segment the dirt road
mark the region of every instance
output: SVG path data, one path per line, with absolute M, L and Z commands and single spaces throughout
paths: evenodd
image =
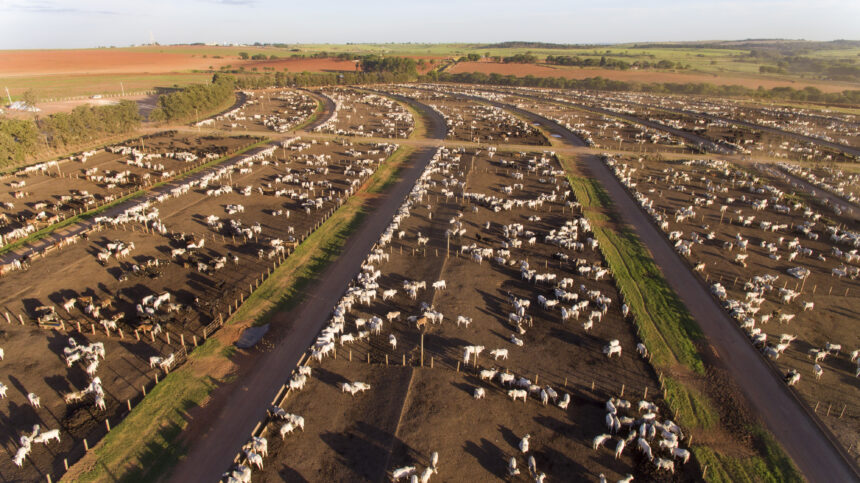
M 270 403 L 301 357 L 329 319 L 330 312 L 360 269 L 364 258 L 386 228 L 435 152 L 435 148 L 425 147 L 417 150 L 410 156 L 397 182 L 388 192 L 376 199 L 376 203 L 359 228 L 346 242 L 344 252 L 319 277 L 315 285 L 307 289 L 303 302 L 289 312 L 277 316 L 289 324 L 280 334 L 279 340 L 274 341 L 275 349 L 258 357 L 243 375 L 245 379 L 237 383 L 227 395 L 215 423 L 193 445 L 188 455 L 174 470 L 169 481 L 181 482 L 194 481 L 218 481 L 222 473 L 226 471 L 240 448 L 247 440 L 257 422 L 263 418 Z M 445 135 L 445 126 L 428 108 L 424 113 L 429 118 L 428 135 L 441 140 Z M 410 102 L 413 106 L 421 107 L 418 103 Z
M 319 91 L 313 91 L 305 89 L 301 90 L 305 92 L 318 101 L 322 103 L 322 111 L 316 120 L 305 126 L 304 130 L 309 131 L 313 131 L 314 129 L 328 121 L 334 113 L 336 106 L 334 102 L 331 98 Z
M 672 288 L 680 297 L 700 326 L 717 353 L 722 363 L 744 393 L 749 403 L 808 480 L 814 482 L 858 481 L 858 471 L 843 454 L 844 450 L 794 393 L 782 382 L 779 374 L 769 367 L 732 320 L 726 314 L 668 242 L 666 238 L 651 222 L 632 197 L 597 155 L 581 155 L 578 159 L 582 166 L 606 189 L 614 203 L 614 207 L 625 223 L 631 225 L 651 253 Z M 570 144 L 579 145 L 583 142 L 572 133 L 552 121 L 533 114 L 531 118 L 543 124 Z
M 628 121 L 672 134 L 688 141 L 694 145 L 699 146 L 709 151 L 720 154 L 730 154 L 736 152 L 733 147 L 718 143 L 692 133 L 636 116 L 606 109 L 565 101 L 552 100 L 551 102 L 607 116 L 626 120 Z M 517 96 L 544 102 L 548 102 L 545 98 L 523 94 L 513 94 Z M 499 94 L 511 94 L 501 91 L 489 90 Z M 585 145 L 581 143 L 576 145 Z

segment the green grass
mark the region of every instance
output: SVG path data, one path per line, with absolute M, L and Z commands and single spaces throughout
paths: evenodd
M 381 166 L 377 172 L 379 176 L 376 181 L 366 190 L 370 193 L 381 193 L 385 191 L 391 186 L 397 182 L 400 173 L 403 167 L 402 164 L 405 159 L 414 152 L 415 148 L 411 146 L 401 146 L 392 154 L 388 161 Z
M 688 428 L 709 429 L 719 424 L 719 417 L 715 409 L 709 400 L 697 390 L 682 383 L 668 376 L 663 376 L 663 382 L 666 393 L 666 400 L 672 409 L 676 419 L 681 425 Z
M 291 130 L 295 131 L 303 129 L 317 120 L 321 115 L 323 111 L 323 102 L 315 96 L 311 98 L 316 102 L 316 107 L 313 113 L 306 119 L 292 128 Z
M 704 338 L 701 330 L 678 297 L 671 289 L 643 244 L 628 228 L 620 228 L 616 231 L 603 225 L 617 216 L 611 211 L 612 201 L 596 180 L 574 176 L 564 159 L 562 164 L 568 172 L 568 179 L 587 217 L 593 221 L 593 228 L 604 256 L 614 275 L 618 286 L 635 317 L 640 336 L 652 354 L 651 362 L 657 370 L 670 369 L 678 362 L 699 375 L 704 375 L 704 364 L 694 342 Z M 804 481 L 790 459 L 767 431 L 759 426 L 750 426 L 749 430 L 756 454 L 749 457 L 738 457 L 721 454 L 706 446 L 694 445 L 693 452 L 703 469 L 707 466 L 706 480 L 716 482 L 797 482 Z M 719 417 L 712 401 L 698 390 L 675 377 L 663 375 L 662 380 L 665 391 L 665 400 L 672 410 L 676 420 L 684 427 L 704 431 L 719 426 Z
M 785 454 L 771 435 L 761 428 L 755 426 L 747 428 L 753 438 L 755 447 L 759 454 L 746 457 L 736 457 L 724 455 L 706 446 L 696 445 L 692 447 L 694 454 L 703 468 L 707 465 L 706 481 L 716 483 L 755 482 L 780 483 L 799 483 L 805 481 L 792 462 Z
M 222 382 L 207 376 L 197 377 L 188 366 L 192 362 L 214 357 L 222 346 L 216 339 L 209 339 L 189 356 L 189 363 L 172 372 L 147 395 L 119 425 L 115 426 L 92 452 L 95 460 L 93 465 L 74 478 L 78 482 L 112 481 L 127 482 L 152 481 L 178 462 L 187 449 L 177 444 L 177 439 L 188 423 L 187 411 L 199 405 Z M 65 476 L 62 481 L 70 481 Z
M 633 312 L 640 335 L 652 354 L 652 362 L 660 368 L 679 363 L 699 374 L 704 373 L 704 366 L 694 342 L 704 338 L 702 332 L 679 298 L 670 287 L 644 246 L 633 232 L 625 229 L 620 232 L 605 228 L 599 224 L 606 219 L 606 214 L 601 212 L 611 206 L 609 196 L 595 180 L 570 176 L 569 182 L 588 217 L 595 222 L 594 231 L 604 256 L 612 269 L 620 291 Z
M 146 189 L 141 189 L 99 207 L 71 217 L 37 231 L 26 237 L 0 248 L 0 256 L 29 244 L 42 239 L 57 231 L 80 221 L 90 219 L 100 214 L 113 207 L 132 199 L 138 198 L 151 190 L 172 182 L 183 179 L 211 166 L 218 164 L 231 157 L 239 155 L 249 150 L 262 145 L 268 141 L 263 140 L 223 157 L 211 161 L 201 165 L 183 174 L 169 180 L 162 181 L 153 185 Z
M 107 95 L 118 94 L 122 93 L 121 83 L 126 93 L 151 90 L 160 87 L 183 87 L 191 84 L 209 82 L 213 74 L 201 73 L 165 73 L 163 74 L 102 74 L 80 75 L 76 74 L 62 75 L 44 75 L 0 78 L 0 86 L 9 88 L 13 99 L 18 99 L 27 89 L 33 89 L 42 102 L 47 100 L 98 94 Z

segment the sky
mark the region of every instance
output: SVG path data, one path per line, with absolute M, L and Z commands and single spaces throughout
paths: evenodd
M 654 41 L 727 40 L 754 38 L 825 40 L 860 38 L 860 0 L 590 0 L 428 0 L 325 0 L 321 1 L 267 0 L 0 0 L 0 49 L 73 48 L 143 44 L 153 39 L 162 44 L 199 42 L 238 43 L 269 42 L 295 43 L 474 42 L 480 43 L 515 40 L 566 43 L 616 43 Z

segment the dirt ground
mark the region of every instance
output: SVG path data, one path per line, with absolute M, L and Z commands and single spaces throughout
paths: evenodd
M 506 111 L 474 101 L 455 98 L 438 91 L 431 92 L 417 89 L 400 88 L 392 91 L 416 98 L 431 106 L 444 116 L 448 125 L 448 138 L 455 140 L 490 143 L 536 145 L 549 145 L 548 141 L 542 133 L 532 125 L 518 118 Z
M 797 337 L 774 363 L 781 373 L 794 369 L 801 373 L 801 382 L 794 387 L 807 403 L 837 436 L 846 448 L 860 446 L 860 393 L 855 376 L 856 364 L 850 360 L 850 352 L 860 347 L 856 326 L 857 315 L 860 311 L 857 296 L 860 292 L 860 281 L 847 277 L 833 277 L 832 269 L 858 264 L 841 260 L 833 254 L 833 247 L 848 251 L 850 247 L 834 244 L 825 229 L 827 224 L 836 224 L 857 231 L 857 224 L 851 218 L 841 217 L 812 203 L 829 220 L 818 222 L 813 232 L 819 235 L 815 241 L 793 231 L 764 231 L 760 226 L 761 220 L 793 226 L 803 219 L 802 213 L 780 214 L 771 209 L 756 212 L 750 205 L 751 201 L 770 198 L 766 193 L 755 193 L 737 184 L 748 176 L 725 177 L 721 169 L 684 165 L 680 162 L 661 162 L 650 160 L 641 164 L 635 163 L 637 189 L 654 200 L 654 208 L 670 215 L 668 232 L 681 230 L 689 240 L 689 233 L 713 231 L 717 237 L 694 248 L 691 263 L 706 262 L 703 274 L 711 283 L 720 282 L 726 287 L 729 299 L 745 300 L 745 283 L 752 277 L 766 274 L 778 276 L 773 292 L 768 294 L 758 315 L 776 313 L 771 321 L 755 325 L 768 335 L 769 346 L 776 347 L 783 333 Z M 696 206 L 697 218 L 677 224 L 671 215 L 679 208 L 690 206 L 693 196 L 704 196 L 706 182 L 730 188 L 718 194 L 718 199 L 712 206 Z M 803 256 L 788 262 L 785 242 L 779 250 L 781 258 L 775 261 L 763 244 L 779 244 L 779 239 L 791 240 L 799 235 L 801 246 L 813 250 L 813 256 Z M 828 342 L 842 344 L 840 353 L 819 362 L 824 374 L 818 380 L 813 373 L 814 362 L 808 352 L 813 349 L 823 349 Z M 722 244 L 736 241 L 737 233 L 749 240 L 747 267 L 733 261 L 739 252 L 738 248 L 728 252 Z M 771 185 L 788 193 L 795 191 L 780 180 L 763 176 L 763 171 L 748 171 L 748 174 L 762 179 L 755 186 Z M 812 274 L 802 283 L 785 272 L 796 265 L 810 269 Z M 779 289 L 784 287 L 801 292 L 794 302 L 786 304 L 780 300 Z M 719 208 L 729 198 L 746 199 L 748 203 L 733 203 L 721 219 Z M 746 228 L 738 222 L 738 216 L 756 216 L 755 222 Z M 777 319 L 779 314 L 795 314 L 793 321 L 781 323 Z M 689 175 L 689 180 L 678 175 L 670 182 L 665 176 L 674 172 Z M 814 309 L 804 312 L 802 304 L 813 301 Z
M 813 86 L 825 92 L 840 92 L 853 87 L 846 84 L 809 81 L 785 81 L 761 78 L 724 75 L 719 76 L 699 73 L 659 72 L 644 70 L 620 70 L 593 68 L 576 68 L 543 64 L 524 64 L 485 62 L 460 62 L 445 71 L 452 73 L 464 73 L 478 72 L 487 74 L 496 73 L 504 75 L 547 77 L 562 77 L 568 79 L 582 79 L 595 77 L 630 82 L 651 83 L 655 82 L 668 83 L 707 83 L 721 85 L 739 85 L 754 89 L 760 86 L 767 88 L 782 87 L 791 87 L 795 89 L 802 89 L 807 86 Z
M 286 89 L 270 89 L 264 90 L 246 91 L 247 99 L 242 106 L 228 112 L 216 116 L 212 119 L 202 121 L 198 124 L 228 131 L 235 129 L 240 130 L 271 132 L 285 132 L 304 121 L 315 111 L 317 104 L 314 99 L 301 91 Z
M 682 152 L 687 149 L 679 139 L 674 136 L 645 127 L 622 122 L 608 117 L 586 111 L 579 111 L 553 104 L 526 100 L 512 96 L 501 96 L 501 101 L 511 104 L 519 104 L 521 108 L 526 109 L 558 122 L 564 126 L 569 126 L 574 132 L 582 137 L 590 147 L 631 151 L 648 152 Z
M 33 223 L 38 228 L 50 225 L 49 220 L 55 217 L 62 219 L 84 210 L 89 210 L 155 182 L 167 181 L 188 169 L 241 148 L 252 143 L 252 139 L 246 136 L 236 137 L 190 136 L 168 132 L 140 138 L 129 143 L 117 145 L 108 148 L 127 146 L 151 157 L 140 164 L 128 164 L 132 156 L 111 152 L 107 149 L 99 149 L 84 159 L 78 156 L 60 162 L 58 168 L 28 173 L 24 170 L 3 178 L 2 186 L 8 190 L 0 191 L 0 226 L 5 237 L 11 230 Z M 170 157 L 174 153 L 192 153 L 196 159 L 186 161 Z M 126 173 L 127 177 L 119 181 L 110 181 L 119 173 Z M 25 183 L 20 187 L 15 187 L 15 183 Z M 6 244 L 15 240 L 6 238 Z
M 650 395 L 660 394 L 656 373 L 635 351 L 637 339 L 632 325 L 621 316 L 619 296 L 611 280 L 594 281 L 578 274 L 573 261 L 563 262 L 552 255 L 561 249 L 543 242 L 511 250 L 514 259 L 526 259 L 538 272 L 573 278 L 577 293 L 580 285 L 604 293 L 614 300 L 606 316 L 589 331 L 582 326 L 586 316 L 563 323 L 557 310 L 543 310 L 535 298 L 540 294 L 552 297 L 552 290 L 522 279 L 518 266 L 503 266 L 489 259 L 476 264 L 459 247 L 474 243 L 482 247 L 499 247 L 502 224 L 522 223 L 542 240 L 549 230 L 577 217 L 562 201 L 548 202 L 539 211 L 523 208 L 495 213 L 482 207 L 473 213 L 470 202 L 442 196 L 440 180 L 448 175 L 467 182 L 467 192 L 496 193 L 515 179 L 510 176 L 516 169 L 525 172 L 530 155 L 489 157 L 467 152 L 434 177 L 434 187 L 400 226 L 406 237 L 394 240 L 387 251 L 390 260 L 379 263 L 379 290 L 399 289 L 393 300 L 355 307 L 347 319 L 347 333 L 356 333 L 354 318 L 384 317 L 393 310 L 402 313 L 397 322 L 386 322 L 381 332 L 364 341 L 337 346 L 337 358 L 310 363 L 313 373 L 307 389 L 290 393 L 281 407 L 306 419 L 305 431 L 288 435 L 283 444 L 278 434 L 282 422 L 268 424 L 269 456 L 259 481 L 317 481 L 321 479 L 379 481 L 401 466 L 416 464 L 423 470 L 432 451 L 440 452 L 440 478 L 444 481 L 504 479 L 509 458 L 516 455 L 523 476 L 513 481 L 526 481 L 527 463 L 516 447 L 523 434 L 530 433 L 537 467 L 552 480 L 596 480 L 599 472 L 614 480 L 628 473 L 653 480 L 667 480 L 668 474 L 658 475 L 638 450 L 628 448 L 617 461 L 613 454 L 617 438 L 596 452 L 591 447 L 593 437 L 604 432 L 605 400 L 625 389 L 624 398 L 636 404 L 648 389 Z M 506 370 L 571 395 L 570 409 L 541 405 L 533 394 L 525 404 L 512 402 L 499 382 L 480 381 L 476 368 L 462 364 L 462 352 L 465 345 L 485 345 L 479 367 Z M 508 293 L 531 300 L 534 325 L 523 335 L 524 345 L 518 348 L 508 340 L 515 330 L 508 319 Z M 429 326 L 424 335 L 424 367 L 420 369 L 421 333 L 404 318 L 419 313 L 418 302 L 428 302 L 445 315 L 444 323 Z M 540 193 L 552 192 L 556 180 L 542 182 L 539 174 L 526 174 L 516 199 L 533 199 Z M 451 241 L 451 256 L 445 258 L 447 228 L 459 212 L 467 235 Z M 429 288 L 412 301 L 402 293 L 404 280 L 426 280 Z M 369 382 L 371 390 L 353 397 L 339 391 L 338 382 Z M 607 359 L 600 349 L 613 337 L 625 348 L 620 358 Z M 599 251 L 567 252 L 592 264 L 601 263 Z M 679 468 L 675 478 L 680 481 L 696 475 L 695 463 Z M 509 359 L 496 361 L 486 352 L 496 348 L 509 348 Z M 447 280 L 447 289 L 435 291 L 428 285 L 436 280 Z M 481 401 L 472 398 L 474 388 L 483 387 L 488 395 Z M 455 323 L 459 315 L 473 319 L 468 327 Z M 417 247 L 418 234 L 431 238 L 427 246 Z M 392 334 L 396 339 L 396 349 L 388 343 Z M 527 219 L 536 212 L 542 220 Z M 514 163 L 502 167 L 501 158 Z M 491 229 L 482 228 L 490 220 Z
M 411 114 L 400 104 L 388 98 L 375 94 L 356 91 L 351 89 L 337 88 L 324 88 L 322 93 L 334 100 L 339 107 L 335 116 L 322 128 L 317 130 L 324 132 L 330 132 L 342 135 L 364 137 L 385 137 L 408 138 L 414 128 L 414 121 Z
M 63 458 L 75 461 L 83 450 L 81 441 L 86 437 L 92 446 L 104 434 L 104 418 L 115 425 L 127 411 L 127 400 L 138 401 L 143 383 L 149 386 L 161 371 L 150 366 L 148 357 L 181 351 L 181 334 L 186 344 L 203 338 L 202 328 L 228 312 L 230 304 L 249 293 L 249 286 L 277 260 L 269 256 L 271 239 L 302 239 L 350 188 L 350 179 L 366 178 L 385 155 L 378 146 L 305 143 L 301 150 L 278 150 L 275 159 L 265 164 L 257 162 L 245 173 L 237 168 L 220 182 L 234 186 L 234 192 L 215 198 L 199 188 L 156 205 L 169 233 L 143 232 L 140 225 L 130 224 L 91 233 L 88 239 L 32 262 L 31 269 L 0 278 L 0 308 L 11 317 L 12 324 L 4 324 L 0 336 L 5 353 L 3 382 L 9 386 L 7 397 L 0 402 L 0 443 L 8 457 L 0 460 L 0 474 L 8 481 L 32 481 L 48 470 L 55 475 L 63 472 Z M 86 386 L 90 382 L 80 363 L 67 367 L 61 355 L 70 334 L 78 343 L 103 342 L 108 356 L 97 371 L 106 393 L 107 411 L 95 410 L 91 398 L 67 405 L 62 396 Z M 155 319 L 171 337 L 169 345 L 165 333 L 153 338 L 143 331 L 139 342 L 134 334 L 143 322 L 134 307 L 144 296 L 170 292 L 178 311 L 157 314 Z M 264 188 L 289 170 L 314 185 L 314 189 L 300 189 L 297 181 L 290 189 L 327 198 L 320 208 L 305 212 L 300 200 L 274 196 L 272 190 L 261 196 L 256 188 Z M 18 447 L 18 436 L 38 422 L 44 430 L 60 428 L 62 444 L 37 445 L 21 470 L 12 465 L 11 459 Z M 248 240 L 208 225 L 205 218 L 213 214 L 225 224 L 231 219 L 240 221 L 246 227 L 260 224 L 260 235 Z M 43 305 L 54 306 L 65 325 L 66 331 L 43 330 L 34 323 L 35 308 Z M 98 301 L 113 301 L 98 317 L 84 313 L 78 305 L 66 312 L 61 304 L 72 297 L 90 296 Z M 135 245 L 129 259 L 99 263 L 94 255 L 116 240 Z M 193 254 L 171 257 L 171 250 L 184 247 L 175 236 L 180 233 L 206 240 L 205 247 Z M 199 271 L 198 262 L 211 264 L 214 259 L 232 254 L 238 258 L 220 270 Z M 106 334 L 99 321 L 117 314 L 124 338 L 116 330 Z M 316 156 L 331 156 L 328 173 L 318 172 L 308 164 Z M 361 159 L 369 160 L 364 175 L 345 173 Z M 32 408 L 25 398 L 30 391 L 41 397 L 41 409 Z M 225 206 L 243 204 L 244 212 L 229 216 Z M 247 197 L 237 190 L 251 185 L 255 189 Z M 46 185 L 57 185 L 58 178 L 45 180 Z M 18 323 L 17 314 L 23 315 L 24 325 Z M 81 323 L 82 333 L 77 333 L 76 324 Z M 158 266 L 146 265 L 157 260 Z
M 687 111 L 708 111 L 732 119 L 742 119 L 749 116 L 748 110 L 734 107 L 714 107 L 712 99 L 705 98 L 681 99 L 666 99 L 635 93 L 594 94 L 583 91 L 544 91 L 546 95 L 613 111 L 630 114 L 687 132 L 726 146 L 730 145 L 733 151 L 772 158 L 808 161 L 825 161 L 845 162 L 853 159 L 850 154 L 780 133 L 738 124 L 729 120 L 713 119 L 704 119 L 686 112 L 669 111 L 665 107 Z M 846 118 L 827 122 L 829 127 L 815 127 L 808 121 L 796 122 L 805 126 L 803 134 L 828 137 L 838 129 L 854 131 L 854 122 Z M 752 122 L 770 126 L 769 116 L 755 112 Z M 793 109 L 790 115 L 795 116 Z
M 90 98 L 73 99 L 67 100 L 47 101 L 38 103 L 39 115 L 47 115 L 62 112 L 69 112 L 77 107 L 85 105 L 97 106 L 101 106 L 117 104 L 122 100 L 130 100 L 143 104 L 147 103 L 152 96 L 148 94 L 136 94 L 134 95 L 119 95 L 96 99 Z M 33 113 L 7 110 L 5 112 L 6 117 L 20 119 L 32 119 L 35 117 Z

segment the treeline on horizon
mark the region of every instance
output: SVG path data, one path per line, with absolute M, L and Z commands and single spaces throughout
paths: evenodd
M 132 132 L 139 126 L 141 121 L 137 104 L 133 101 L 123 100 L 116 104 L 101 106 L 82 105 L 75 108 L 70 112 L 53 114 L 33 120 L 7 119 L 0 119 L 0 169 L 23 162 L 42 148 L 62 149 L 108 136 Z
M 774 99 L 837 104 L 860 105 L 860 90 L 846 90 L 839 92 L 826 93 L 814 87 L 808 86 L 802 89 L 796 89 L 789 87 L 776 87 L 769 89 L 762 87 L 753 89 L 737 85 L 719 85 L 704 83 L 637 83 L 613 80 L 600 77 L 581 79 L 567 79 L 555 77 L 536 77 L 529 75 L 522 77 L 494 73 L 488 74 L 475 72 L 471 73 L 462 73 L 432 72 L 418 79 L 423 82 L 443 82 L 508 86 L 607 91 L 626 91 L 670 94 L 703 95 L 733 97 L 742 96 L 764 99 Z
M 676 63 L 669 60 L 662 60 L 654 62 L 644 61 L 639 61 L 629 62 L 611 57 L 603 56 L 599 58 L 582 58 L 578 56 L 550 56 L 546 57 L 544 62 L 548 64 L 568 66 L 585 67 L 599 67 L 609 69 L 627 70 L 631 68 L 644 69 L 652 68 L 661 69 L 683 69 L 687 67 L 681 62 Z
M 413 82 L 440 82 L 505 86 L 605 91 L 622 91 L 688 95 L 701 95 L 799 101 L 860 106 L 860 90 L 849 90 L 827 93 L 810 86 L 800 89 L 788 87 L 776 87 L 768 89 L 761 87 L 754 89 L 737 85 L 720 85 L 705 83 L 639 83 L 614 80 L 598 77 L 582 79 L 567 79 L 555 77 L 535 77 L 530 75 L 521 77 L 511 75 L 476 73 L 453 73 L 431 71 L 427 74 L 415 76 L 407 73 L 384 72 L 300 73 L 280 72 L 248 75 L 237 78 L 237 88 L 252 89 L 271 87 L 303 87 Z

